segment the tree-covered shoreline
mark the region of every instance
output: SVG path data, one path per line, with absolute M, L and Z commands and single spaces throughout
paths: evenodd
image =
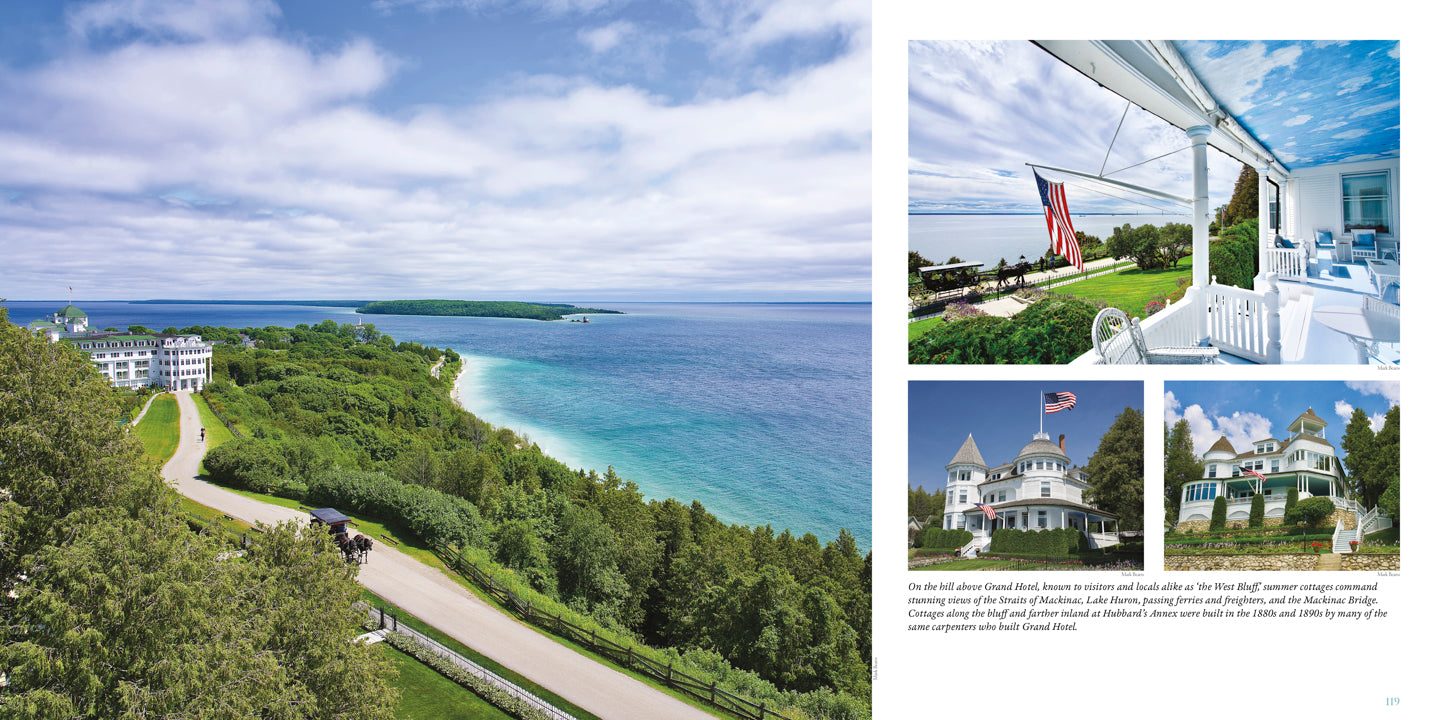
M 375 314 L 486 317 L 530 319 L 551 321 L 562 319 L 565 315 L 584 314 L 624 314 L 615 310 L 577 307 L 573 305 L 554 303 L 533 303 L 513 301 L 418 300 L 373 301 L 355 309 L 358 314 Z
M 724 667 L 714 675 L 767 702 L 782 702 L 816 717 L 865 717 L 869 714 L 870 562 L 846 530 L 823 545 L 815 535 L 723 523 L 697 502 L 646 500 L 637 486 L 614 471 L 571 469 L 510 429 L 492 426 L 450 401 L 449 391 L 460 366 L 458 353 L 394 340 L 369 328 L 326 321 L 313 326 L 245 328 L 258 347 L 241 347 L 239 330 L 209 327 L 186 328 L 218 342 L 213 360 L 215 381 L 204 392 L 213 405 L 246 435 L 208 454 L 205 464 L 215 481 L 399 521 L 426 542 L 462 547 L 470 560 L 505 568 L 519 591 L 541 595 L 622 637 Z

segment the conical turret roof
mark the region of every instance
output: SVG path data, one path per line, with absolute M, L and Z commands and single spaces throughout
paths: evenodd
M 1235 454 L 1235 450 L 1232 445 L 1223 434 L 1211 447 L 1207 452 L 1207 454 L 1210 452 L 1222 451 L 1233 455 Z
M 967 436 L 966 440 L 947 466 L 957 465 L 970 465 L 988 468 L 978 448 L 977 444 L 973 438 L 973 434 Z

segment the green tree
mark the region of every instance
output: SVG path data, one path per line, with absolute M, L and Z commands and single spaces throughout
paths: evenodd
M 1116 417 L 1115 421 L 1102 437 L 1098 447 L 1085 465 L 1090 475 L 1090 489 L 1085 491 L 1084 500 L 1100 508 L 1118 514 L 1120 527 L 1127 529 L 1143 529 L 1144 432 L 1143 413 L 1127 406 Z
M 1390 483 L 1378 503 L 1380 508 L 1386 512 L 1393 520 L 1398 525 L 1400 521 L 1400 479 L 1397 475 Z
M 1164 446 L 1165 450 L 1164 471 L 1165 503 L 1166 521 L 1173 524 L 1178 521 L 1178 513 L 1184 484 L 1201 480 L 1203 473 L 1203 464 L 1193 453 L 1193 442 L 1188 421 L 1182 418 L 1165 430 Z
M 1232 193 L 1232 197 L 1227 206 L 1225 222 L 1227 226 L 1231 225 L 1245 219 L 1258 219 L 1259 204 L 1258 181 L 1258 174 L 1255 169 L 1247 165 L 1243 165 L 1235 183 Z
M 1361 408 L 1354 408 L 1340 445 L 1346 453 L 1344 461 L 1352 486 L 1360 495 L 1365 508 L 1373 507 L 1380 494 L 1376 489 L 1376 484 L 1371 477 L 1374 460 L 1376 442 L 1369 415 Z
M 292 526 L 260 533 L 244 559 L 227 556 L 230 547 L 211 535 L 194 533 L 176 509 L 178 501 L 116 419 L 115 393 L 81 353 L 61 343 L 49 344 L 8 323 L 0 308 L 0 485 L 7 493 L 0 510 L 0 597 L 6 598 L 0 632 L 0 668 L 5 668 L 4 715 L 38 718 L 207 717 L 225 718 L 392 717 L 396 698 L 387 685 L 391 669 L 380 655 L 352 643 L 356 619 L 348 605 L 359 596 L 353 570 L 333 552 L 317 552 L 319 537 Z
M 1209 526 L 1209 531 L 1215 531 L 1222 530 L 1226 528 L 1228 510 L 1228 503 L 1223 488 L 1217 494 L 1213 502 Z
M 1333 514 L 1335 509 L 1333 502 L 1327 497 L 1311 497 L 1298 502 L 1286 517 L 1286 523 L 1297 524 L 1306 528 L 1313 529 Z
M 1141 270 L 1160 267 L 1163 263 L 1161 256 L 1161 233 L 1154 225 L 1146 224 L 1134 229 L 1127 223 L 1122 226 L 1115 228 L 1110 239 L 1107 243 L 1107 251 L 1110 256 L 1116 258 L 1132 258 Z
M 1394 405 L 1386 413 L 1384 426 L 1375 435 L 1368 480 L 1377 502 L 1385 494 L 1391 481 L 1400 476 L 1400 405 Z M 1366 507 L 1373 507 L 1374 502 L 1367 502 Z
M 909 253 L 908 263 L 909 267 L 908 273 L 914 275 L 918 275 L 920 268 L 934 266 L 937 264 L 915 251 L 911 250 Z

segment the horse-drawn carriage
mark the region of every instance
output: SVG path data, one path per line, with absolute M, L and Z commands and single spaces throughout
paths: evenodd
M 310 511 L 311 524 L 328 526 L 329 535 L 348 562 L 357 563 L 364 561 L 368 562 L 368 552 L 373 548 L 373 541 L 357 532 L 352 538 L 348 531 L 348 524 L 352 523 L 351 518 L 332 508 L 322 508 Z

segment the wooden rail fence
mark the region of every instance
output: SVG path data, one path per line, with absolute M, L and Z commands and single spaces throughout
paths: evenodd
M 618 664 L 664 683 L 668 686 L 746 720 L 794 720 L 766 707 L 765 703 L 756 703 L 717 687 L 715 682 L 705 682 L 674 668 L 670 663 L 662 664 L 644 653 L 644 646 L 622 645 L 600 635 L 593 629 L 587 630 L 571 623 L 562 617 L 534 607 L 447 546 L 434 550 L 454 570 L 499 599 L 514 610 L 527 622 L 578 643 Z

